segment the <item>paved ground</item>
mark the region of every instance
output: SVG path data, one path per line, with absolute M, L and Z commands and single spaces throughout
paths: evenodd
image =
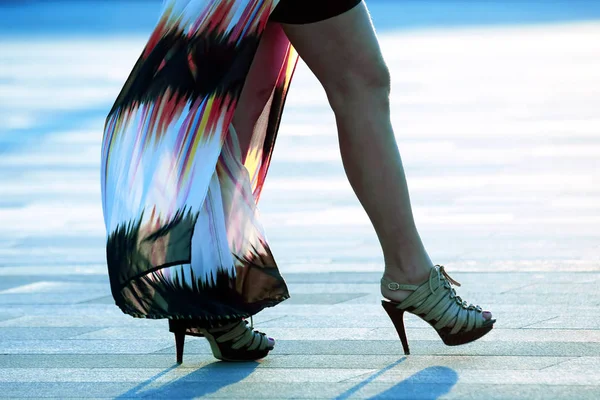
M 393 117 L 406 167 L 418 224 L 431 255 L 463 283 L 462 295 L 495 311 L 498 328 L 480 342 L 456 348 L 446 348 L 427 325 L 410 316 L 408 333 L 414 355 L 404 358 L 392 326 L 380 308 L 377 283 L 382 262 L 374 234 L 344 178 L 336 146 L 335 128 L 322 91 L 303 65 L 297 73 L 261 208 L 273 249 L 292 292 L 292 299 L 259 315 L 254 324 L 278 339 L 277 348 L 262 362 L 232 365 L 215 362 L 205 341 L 188 339 L 184 365 L 175 367 L 174 344 L 164 321 L 137 320 L 124 315 L 112 304 L 104 262 L 104 234 L 99 198 L 99 149 L 103 117 L 140 51 L 145 38 L 131 33 L 107 37 L 51 38 L 0 38 L 0 350 L 0 397 L 113 398 L 143 397 L 288 398 L 368 398 L 595 399 L 600 397 L 600 276 L 600 114 L 600 23 L 583 23 L 382 33 L 382 44 L 393 75 Z

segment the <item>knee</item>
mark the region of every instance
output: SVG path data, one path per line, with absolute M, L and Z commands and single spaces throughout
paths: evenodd
M 349 102 L 356 101 L 363 103 L 369 102 L 374 106 L 378 105 L 388 107 L 391 84 L 390 72 L 384 60 L 372 60 L 353 67 L 341 67 L 338 74 L 327 82 L 323 84 L 331 105 L 335 111 Z

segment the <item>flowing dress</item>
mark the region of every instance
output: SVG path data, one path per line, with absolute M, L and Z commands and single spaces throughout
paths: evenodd
M 257 205 L 267 174 L 286 97 L 298 57 L 279 25 L 268 18 L 279 0 L 166 0 L 157 24 L 106 120 L 102 145 L 101 164 L 102 203 L 107 234 L 107 262 L 112 295 L 123 312 L 140 318 L 194 319 L 198 325 L 212 326 L 234 319 L 247 317 L 289 298 L 286 285 L 278 270 L 259 219 Z M 248 130 L 240 131 L 232 124 L 234 113 L 242 106 L 240 98 L 260 111 Z

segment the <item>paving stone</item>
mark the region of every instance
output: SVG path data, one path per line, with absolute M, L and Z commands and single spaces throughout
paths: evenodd
M 23 315 L 17 312 L 11 312 L 7 310 L 0 310 L 0 322 L 12 319 L 18 318 L 22 316 Z
M 403 367 L 412 370 L 419 370 L 435 366 L 443 366 L 460 370 L 466 369 L 517 370 L 538 370 L 553 367 L 562 363 L 566 364 L 577 359 L 568 357 L 526 357 L 504 356 L 443 356 L 411 355 L 407 357 L 395 355 L 362 355 L 358 357 L 346 355 L 275 355 L 264 360 L 258 368 L 288 367 L 309 368 L 366 368 L 383 369 L 395 363 L 401 358 Z
M 29 265 L 9 266 L 0 266 L 0 276 L 7 279 L 14 276 L 17 279 L 34 279 L 38 277 L 56 276 L 58 275 L 65 280 L 73 278 L 74 275 L 80 275 L 85 277 L 87 282 L 94 279 L 94 275 L 99 275 L 108 280 L 106 265 L 97 265 L 93 264 L 87 265 L 83 264 L 77 265 L 32 265 L 29 261 Z
M 78 303 L 82 304 L 95 304 L 110 305 L 114 305 L 115 301 L 112 295 L 107 295 L 109 296 L 103 296 L 95 298 L 89 300 L 85 300 Z
M 586 375 L 592 373 L 598 373 L 600 370 L 600 358 L 596 357 L 591 357 L 584 356 L 580 357 L 567 359 L 561 362 L 548 367 L 548 370 L 557 371 L 562 371 L 567 374 L 582 374 Z
M 0 340 L 37 340 L 46 339 L 50 340 L 63 339 L 74 337 L 90 332 L 94 331 L 98 328 L 87 327 L 89 328 L 74 327 L 62 328 L 47 328 L 43 329 L 35 328 L 12 328 L 2 327 L 0 330 Z
M 308 294 L 304 293 L 298 293 L 289 299 L 288 303 L 293 304 L 336 304 L 359 298 L 363 297 L 367 295 L 367 293 L 312 293 Z
M 175 365 L 175 354 L 5 354 L 0 359 L 0 368 L 118 368 L 159 368 L 168 369 Z M 192 368 L 200 368 L 218 361 L 211 355 L 194 355 L 185 353 L 185 366 Z
M 552 329 L 567 326 L 573 329 L 600 329 L 600 320 L 592 316 L 584 314 L 571 314 L 565 313 L 556 318 L 550 319 L 535 325 L 535 328 Z
M 48 315 L 48 308 L 40 312 L 38 306 L 38 311 L 41 315 L 31 315 L 35 313 L 31 312 L 21 317 L 9 319 L 0 322 L 0 327 L 38 327 L 42 328 L 47 327 L 98 327 L 121 326 L 124 324 L 130 324 L 133 326 L 165 326 L 166 331 L 168 327 L 166 320 L 133 319 L 117 310 L 115 310 L 116 306 L 110 307 L 110 311 L 94 309 L 89 305 L 85 308 L 81 307 L 72 312 L 64 312 L 68 310 L 58 308 L 55 304 L 54 309 L 54 315 Z
M 449 271 L 454 278 L 465 285 L 467 281 L 472 282 L 485 281 L 481 284 L 488 282 L 497 282 L 501 285 L 510 282 L 524 286 L 533 283 L 542 283 L 550 279 L 556 283 L 586 283 L 595 282 L 598 278 L 597 271 L 593 272 L 580 272 L 575 274 L 566 272 L 561 272 L 553 273 L 550 271 L 516 272 L 511 271 L 511 273 L 498 272 L 490 266 L 487 272 L 469 272 L 453 273 L 451 268 Z M 287 281 L 295 285 L 299 283 L 304 284 L 363 284 L 371 282 L 376 285 L 381 277 L 381 272 L 362 272 L 342 271 L 344 272 L 319 273 L 315 274 L 311 273 L 293 273 L 284 275 Z M 513 263 L 507 262 L 507 265 L 513 267 Z M 553 264 L 549 263 L 548 268 L 551 269 Z
M 510 355 L 514 356 L 571 357 L 600 355 L 600 343 L 530 342 L 523 343 L 513 342 L 477 342 L 455 347 L 447 347 L 439 340 L 421 340 L 409 338 L 409 342 L 411 354 L 418 355 L 480 356 L 501 356 Z M 277 340 L 277 346 L 273 351 L 273 355 L 288 355 L 311 354 L 327 356 L 328 355 L 395 355 L 399 357 L 404 354 L 400 341 L 374 340 L 363 340 L 351 341 L 303 340 L 293 341 Z M 191 354 L 211 354 L 209 344 L 202 341 L 197 341 L 186 343 L 185 352 Z M 175 354 L 175 349 L 172 345 L 156 352 L 162 354 Z
M 51 340 L 3 340 L 0 344 L 0 353 L 5 354 L 105 354 L 109 353 L 118 354 L 144 354 L 166 348 L 171 345 L 171 341 L 163 340 L 134 340 L 130 339 L 118 340 L 81 340 L 53 339 Z
M 84 383 L 80 382 L 72 383 L 55 383 L 37 382 L 18 382 L 0 383 L 0 397 L 5 398 L 31 398 L 35 399 L 44 398 L 55 398 L 59 399 L 76 398 L 117 398 L 122 394 L 126 393 L 134 387 L 136 383 L 102 383 L 90 382 Z
M 243 378 L 245 382 L 279 382 L 283 381 L 294 382 L 337 382 L 344 381 L 376 371 L 367 369 L 337 369 L 333 368 L 323 369 L 308 368 L 306 369 L 296 368 L 292 370 L 285 368 L 256 369 L 257 363 L 242 366 L 212 364 L 200 369 L 193 369 L 181 367 L 169 370 L 146 368 L 96 368 L 92 369 L 62 368 L 36 368 L 32 369 L 24 368 L 0 370 L 0 381 L 5 382 L 92 382 L 143 382 L 151 379 L 154 384 L 164 384 L 179 380 L 183 380 L 187 382 L 227 382 L 237 375 Z
M 278 328 L 274 322 L 272 327 L 264 330 L 267 334 L 279 340 L 398 340 L 398 335 L 394 327 L 373 329 L 369 328 Z M 583 343 L 600 342 L 600 332 L 596 330 L 574 330 L 560 329 L 556 330 L 542 329 L 507 329 L 495 328 L 488 334 L 479 340 L 483 342 L 556 342 L 560 343 L 575 342 Z M 407 337 L 411 340 L 437 340 L 439 337 L 434 329 L 427 327 L 425 328 L 406 328 Z M 88 335 L 103 334 L 98 331 Z
M 369 382 L 363 385 L 351 383 L 329 383 L 325 385 L 317 383 L 285 383 L 281 382 L 257 383 L 243 382 L 226 385 L 207 382 L 180 382 L 155 388 L 148 385 L 136 385 L 132 383 L 10 383 L 0 383 L 0 397 L 7 398 L 83 398 L 94 399 L 117 398 L 191 398 L 204 397 L 208 398 L 265 399 L 277 400 L 283 398 L 312 399 L 418 399 L 432 399 L 444 394 L 443 398 L 479 399 L 482 392 L 488 399 L 571 399 L 596 400 L 599 392 L 596 386 L 536 385 L 494 385 L 492 391 L 489 385 L 479 385 L 458 383 L 451 387 L 447 384 L 420 384 L 413 381 L 390 383 Z
M 536 370 L 558 368 L 562 365 L 570 365 L 574 368 L 593 366 L 597 361 L 597 357 L 550 357 L 534 356 L 530 357 L 510 356 L 444 356 L 412 355 L 408 357 L 393 355 L 362 355 L 358 357 L 351 355 L 317 355 L 313 354 L 293 355 L 282 355 L 272 354 L 259 362 L 256 368 L 291 368 L 382 369 L 403 359 L 403 365 L 412 369 L 422 369 L 433 366 L 443 366 L 460 369 L 525 370 Z M 0 368 L 156 368 L 170 369 L 174 364 L 174 354 L 154 354 L 8 354 L 0 358 Z M 218 361 L 210 353 L 200 354 L 189 354 L 185 351 L 183 367 L 191 369 L 203 368 Z
M 363 310 L 364 315 L 351 314 L 353 309 L 340 310 L 332 309 L 330 312 L 331 316 L 323 316 L 316 313 L 313 316 L 296 313 L 289 309 L 284 315 L 282 309 L 277 313 L 273 312 L 268 314 L 268 316 L 278 316 L 284 318 L 273 319 L 265 323 L 261 323 L 257 320 L 256 326 L 266 329 L 271 327 L 282 328 L 334 328 L 342 326 L 351 326 L 357 328 L 388 328 L 393 326 L 391 321 L 383 313 L 385 312 L 378 306 L 372 313 L 367 310 Z M 559 316 L 555 315 L 545 316 L 541 315 L 537 317 L 523 312 L 518 315 L 512 315 L 498 311 L 491 307 L 495 314 L 494 315 L 499 321 L 498 325 L 504 328 L 512 328 L 527 327 L 544 328 L 538 324 L 550 318 L 555 318 Z M 405 326 L 410 327 L 428 327 L 429 325 L 417 317 L 410 315 L 405 317 Z M 565 324 L 560 327 L 575 328 L 569 324 Z M 551 328 L 558 328 L 556 325 Z
M 106 292 L 106 286 L 102 284 L 97 284 L 89 282 L 84 283 L 76 282 L 69 282 L 53 280 L 54 281 L 42 280 L 38 280 L 33 282 L 19 285 L 1 291 L 0 295 L 32 294 L 38 294 L 59 293 L 64 295 L 66 293 L 77 293 L 95 291 L 99 291 Z
M 553 385 L 594 386 L 599 384 L 600 380 L 600 373 L 580 374 L 565 374 L 558 370 L 551 371 L 547 370 L 541 371 L 529 371 L 525 374 L 521 371 L 506 371 L 480 370 L 476 371 L 464 370 L 454 372 L 454 377 L 452 373 L 444 374 L 437 373 L 438 368 L 446 370 L 455 371 L 445 367 L 431 367 L 432 372 L 425 370 L 417 372 L 418 376 L 417 383 L 430 384 L 449 383 L 456 382 L 458 377 L 462 380 L 471 384 L 477 384 L 500 385 L 508 381 L 515 385 L 525 385 L 532 384 Z M 373 380 L 378 381 L 397 382 L 411 378 L 415 372 L 408 370 L 395 368 L 377 377 Z M 350 381 L 362 381 L 364 377 L 350 379 Z
M 242 398 L 251 392 L 251 398 L 277 398 L 277 393 L 286 398 L 313 399 L 329 398 L 334 399 L 386 399 L 429 400 L 438 398 L 459 399 L 480 399 L 483 392 L 486 399 L 570 399 L 574 396 L 579 399 L 596 399 L 599 392 L 594 386 L 567 386 L 521 385 L 473 385 L 458 383 L 453 386 L 446 384 L 420 384 L 410 380 L 397 383 L 387 383 L 369 382 L 364 385 L 358 384 L 347 388 L 347 384 L 330 384 L 326 386 L 314 384 L 295 385 L 291 384 L 252 384 L 228 386 L 206 397 L 213 398 Z
M 73 293 L 67 292 L 63 293 L 27 294 L 0 294 L 0 305 L 16 305 L 39 304 L 53 304 L 60 305 L 80 303 L 89 300 L 100 297 L 105 292 L 103 291 L 99 293 L 91 293 L 87 292 Z

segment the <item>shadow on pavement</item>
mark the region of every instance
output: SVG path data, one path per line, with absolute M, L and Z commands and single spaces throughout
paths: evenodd
M 373 400 L 394 399 L 411 399 L 432 400 L 437 399 L 443 395 L 448 393 L 458 381 L 458 374 L 450 368 L 437 366 L 427 368 L 398 383 L 387 390 L 369 399 Z M 382 375 L 406 360 L 406 356 L 377 372 L 340 395 L 334 400 L 344 400 L 350 397 Z
M 224 362 L 215 362 L 199 369 L 195 370 L 180 378 L 164 384 L 156 384 L 157 380 L 178 368 L 177 364 L 141 383 L 115 399 L 138 398 L 171 398 L 188 399 L 197 398 L 214 393 L 223 388 L 241 381 L 250 375 L 260 363 L 256 362 L 238 363 L 234 365 Z
M 225 362 L 216 362 L 199 369 L 195 370 L 184 376 L 170 382 L 162 384 L 156 381 L 177 369 L 177 364 L 152 377 L 116 398 L 116 399 L 139 398 L 175 398 L 186 399 L 197 398 L 214 393 L 221 389 L 244 380 L 255 370 L 259 363 L 255 362 L 241 363 L 233 365 Z M 395 399 L 411 399 L 434 400 L 448 393 L 458 381 L 458 374 L 451 368 L 436 366 L 424 369 L 384 391 L 370 398 L 372 400 Z M 345 400 L 356 394 L 366 386 L 404 361 L 404 357 L 380 370 L 340 395 L 334 400 Z
M 431 400 L 437 399 L 451 390 L 458 381 L 458 375 L 453 369 L 446 367 L 436 366 L 434 367 L 429 367 L 400 382 L 384 392 L 370 398 L 372 400 L 395 399 L 408 399 Z

